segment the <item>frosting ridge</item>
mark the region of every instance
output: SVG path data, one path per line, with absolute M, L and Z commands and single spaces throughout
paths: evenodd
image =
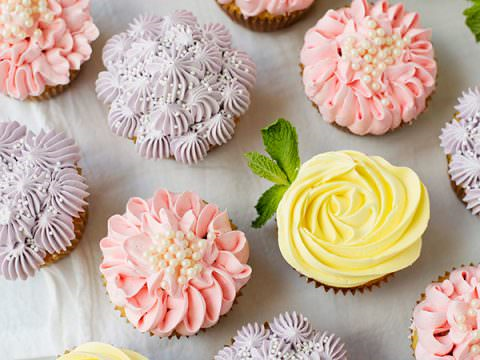
M 428 192 L 413 170 L 393 166 L 382 158 L 370 157 L 358 152 L 350 151 L 338 151 L 318 155 L 301 166 L 299 174 L 284 195 L 278 207 L 277 214 L 279 245 L 283 256 L 290 265 L 302 274 L 323 284 L 337 288 L 350 288 L 361 286 L 409 266 L 419 257 L 422 241 L 422 236 L 427 227 L 430 214 Z
M 243 15 L 247 17 L 256 16 L 266 12 L 272 15 L 278 16 L 283 15 L 288 15 L 294 12 L 304 10 L 311 6 L 314 0 L 216 0 L 221 4 L 229 4 L 233 2 L 241 11 Z
M 130 350 L 122 349 L 117 348 L 110 345 L 101 343 L 91 342 L 82 345 L 78 347 L 64 355 L 59 357 L 58 360 L 147 360 L 147 358 L 137 353 Z

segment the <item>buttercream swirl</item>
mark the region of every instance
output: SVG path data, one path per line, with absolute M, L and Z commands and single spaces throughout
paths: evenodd
M 347 353 L 345 346 L 337 336 L 324 332 L 313 329 L 311 323 L 302 315 L 294 312 L 290 313 L 281 314 L 265 327 L 256 323 L 247 325 L 238 331 L 232 345 L 226 347 L 217 353 L 215 360 L 263 359 L 267 360 L 272 359 L 333 360 L 347 360 Z
M 365 0 L 353 0 L 351 7 L 328 11 L 306 35 L 304 46 L 301 53 L 301 63 L 303 67 L 303 78 L 306 94 L 319 110 L 325 121 L 347 128 L 354 134 L 363 135 L 369 134 L 380 135 L 412 121 L 425 110 L 427 100 L 434 90 L 437 70 L 431 38 L 431 31 L 420 27 L 419 14 L 405 11 L 403 4 L 397 4 L 390 6 L 387 0 L 379 0 L 372 6 Z
M 75 237 L 73 221 L 84 211 L 87 204 L 85 199 L 88 195 L 85 180 L 77 171 L 77 163 L 80 158 L 79 150 L 72 140 L 62 133 L 42 130 L 37 134 L 27 130 L 17 122 L 1 122 L 0 127 L 1 133 L 0 142 L 0 274 L 9 280 L 24 279 L 35 274 L 48 254 L 60 254 L 68 248 Z
M 0 40 L 2 45 L 0 52 L 0 92 L 15 98 L 23 100 L 29 96 L 37 96 L 42 94 L 47 86 L 65 85 L 70 81 L 70 73 L 74 70 L 79 70 L 81 65 L 90 58 L 92 52 L 91 43 L 98 37 L 99 33 L 90 16 L 90 0 L 50 0 L 45 2 L 45 13 L 42 15 L 33 13 L 33 18 L 29 18 L 30 25 L 15 36 L 2 37 Z M 18 20 L 23 15 L 17 14 L 12 17 Z M 23 9 L 34 4 L 32 0 L 31 5 L 18 6 Z M 6 23 L 1 23 L 1 27 L 5 30 Z M 18 24 L 13 24 L 14 28 L 18 28 Z
M 441 142 L 441 146 L 449 159 L 449 172 L 451 180 L 458 186 L 463 189 L 465 194 L 463 199 L 466 204 L 468 209 L 475 215 L 480 214 L 480 192 L 478 191 L 480 188 L 480 101 L 479 90 L 475 88 L 462 93 L 455 108 L 458 112 L 451 122 L 447 123 L 443 129 L 440 138 Z
M 103 60 L 107 70 L 99 74 L 96 86 L 98 97 L 112 108 L 107 118 L 112 131 L 117 135 L 135 140 L 141 156 L 151 159 L 161 159 L 173 156 L 177 160 L 188 164 L 192 164 L 204 159 L 210 149 L 226 142 L 233 136 L 235 125 L 234 118 L 239 118 L 246 112 L 250 104 L 250 93 L 255 83 L 256 75 L 255 65 L 247 54 L 231 47 L 231 33 L 221 24 L 208 24 L 202 27 L 190 12 L 182 10 L 165 17 L 150 15 L 137 18 L 125 33 L 116 35 L 109 40 L 104 49 Z
M 62 356 L 58 357 L 58 360 L 147 360 L 147 358 L 133 351 L 125 349 L 120 349 L 107 344 L 99 343 L 91 342 L 93 343 L 87 343 L 80 346 Z
M 256 16 L 266 12 L 272 15 L 288 15 L 294 12 L 304 10 L 308 8 L 313 4 L 314 0 L 216 0 L 221 4 L 229 4 L 233 2 L 241 11 L 243 15 L 247 17 Z
M 279 205 L 277 212 L 277 219 L 279 231 L 279 245 L 283 256 L 290 265 L 302 274 L 323 284 L 337 288 L 351 288 L 364 285 L 409 266 L 419 257 L 422 241 L 422 236 L 427 227 L 430 213 L 427 190 L 413 170 L 393 166 L 382 158 L 370 157 L 358 152 L 350 151 L 341 151 L 317 155 L 302 166 L 296 179 L 286 192 Z
M 174 334 L 193 335 L 201 329 L 210 327 L 217 323 L 220 317 L 229 311 L 239 291 L 251 277 L 251 268 L 246 264 L 249 254 L 248 244 L 243 232 L 232 230 L 228 215 L 213 204 L 207 204 L 194 193 L 175 194 L 164 190 L 158 190 L 152 199 L 133 198 L 128 202 L 125 214 L 112 216 L 108 223 L 108 236 L 101 241 L 100 246 L 104 256 L 100 269 L 106 280 L 108 294 L 114 305 L 124 308 L 127 319 L 141 332 L 149 332 L 162 337 Z
M 424 299 L 414 308 L 412 328 L 416 339 L 415 356 L 417 360 L 446 359 L 453 360 L 470 359 L 477 359 L 480 355 L 480 330 L 478 319 L 480 312 L 480 301 L 478 291 L 480 280 L 480 268 L 476 266 L 467 266 L 453 271 L 441 281 L 430 284 L 426 289 Z

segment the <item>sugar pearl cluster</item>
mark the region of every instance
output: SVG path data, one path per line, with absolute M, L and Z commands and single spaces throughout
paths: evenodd
M 460 314 L 455 316 L 455 320 L 457 321 L 457 329 L 463 332 L 471 331 L 470 352 L 472 354 L 480 354 L 480 329 L 473 330 L 469 328 L 470 324 L 476 324 L 477 320 L 477 315 L 480 309 L 480 299 L 472 299 L 468 304 L 468 308 L 465 313 Z
M 144 255 L 151 265 L 152 270 L 159 272 L 163 271 L 165 275 L 164 279 L 161 284 L 162 288 L 167 289 L 169 285 L 169 281 L 175 281 L 178 285 L 183 286 L 190 280 L 195 278 L 200 275 L 203 270 L 202 259 L 209 242 L 212 242 L 216 237 L 214 232 L 209 232 L 206 239 L 199 238 L 191 231 L 185 233 L 181 231 L 166 231 L 168 232 L 158 234 L 152 238 L 154 244 Z
M 412 42 L 409 36 L 402 37 L 396 33 L 389 34 L 372 18 L 367 21 L 368 30 L 365 38 L 357 38 L 353 36 L 347 36 L 342 45 L 342 56 L 351 61 L 351 68 L 355 71 L 363 72 L 362 81 L 370 87 L 373 91 L 377 92 L 381 90 L 380 78 L 389 65 L 393 65 L 396 61 L 402 55 L 405 48 Z M 388 102 L 388 99 L 383 100 Z
M 41 38 L 42 32 L 38 25 L 40 21 L 48 25 L 53 22 L 55 16 L 54 12 L 49 9 L 47 0 L 0 0 L 0 37 L 13 43 L 29 37 L 36 39 Z

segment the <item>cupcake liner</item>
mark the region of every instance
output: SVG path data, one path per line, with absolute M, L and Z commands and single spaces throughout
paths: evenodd
M 413 315 L 412 317 L 410 331 L 410 336 L 409 336 L 411 341 L 410 346 L 413 352 L 414 358 L 415 356 L 415 351 L 418 341 L 418 335 L 417 331 L 413 329 Z M 452 270 L 448 271 L 447 271 L 442 275 L 437 278 L 438 279 L 432 282 L 433 283 L 440 283 L 448 279 L 451 273 L 457 269 L 455 266 Z M 425 292 L 421 293 L 420 297 L 417 301 L 414 308 L 423 301 L 425 300 L 426 296 Z M 467 266 L 475 266 L 472 262 Z M 458 268 L 462 268 L 468 265 L 462 265 Z M 413 314 L 414 309 L 411 313 Z
M 25 100 L 32 101 L 42 101 L 50 99 L 64 92 L 77 77 L 79 72 L 79 70 L 71 70 L 70 73 L 70 79 L 69 83 L 63 85 L 49 86 L 47 85 L 43 93 L 39 95 L 35 96 L 30 96 Z
M 342 293 L 345 297 L 348 294 L 354 295 L 358 292 L 362 294 L 366 291 L 371 292 L 374 287 L 380 288 L 383 283 L 387 283 L 390 279 L 394 277 L 394 273 L 388 274 L 378 279 L 369 282 L 363 285 L 355 287 L 349 288 L 340 288 L 327 285 L 324 284 L 306 276 L 294 269 L 298 273 L 300 277 L 304 278 L 308 284 L 313 284 L 317 288 L 322 288 L 327 293 L 332 290 L 334 294 Z
M 161 339 L 166 338 L 170 340 L 174 338 L 178 339 L 183 338 L 188 338 L 192 336 L 196 336 L 200 333 L 203 333 L 219 324 L 221 320 L 227 317 L 230 313 L 234 307 L 234 306 L 238 304 L 238 299 L 243 296 L 242 290 L 248 285 L 248 281 L 236 294 L 235 298 L 231 307 L 229 311 L 225 314 L 220 316 L 216 324 L 210 327 L 206 328 L 200 328 L 198 332 L 192 335 L 184 335 L 180 334 L 175 331 L 169 336 L 163 337 L 156 335 L 152 332 L 149 332 L 150 337 L 158 337 Z M 105 288 L 105 293 L 108 297 L 109 301 L 113 306 L 115 311 L 119 313 L 120 318 L 122 318 L 136 330 L 139 330 L 127 319 L 125 308 L 117 305 L 113 304 L 108 293 L 106 290 L 107 283 L 105 277 L 101 274 L 102 283 Z M 230 219 L 232 230 L 239 229 Z
M 308 8 L 304 10 L 295 11 L 287 15 L 273 15 L 267 12 L 266 11 L 256 16 L 249 17 L 245 17 L 242 13 L 239 7 L 232 2 L 228 4 L 221 4 L 217 2 L 221 9 L 235 22 L 253 31 L 260 32 L 273 32 L 287 27 L 292 25 L 296 22 L 300 20 L 303 15 L 307 12 Z

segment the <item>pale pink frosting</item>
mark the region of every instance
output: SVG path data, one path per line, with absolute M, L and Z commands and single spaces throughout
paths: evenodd
M 233 1 L 241 11 L 243 15 L 247 17 L 256 16 L 266 11 L 273 15 L 287 15 L 293 12 L 304 10 L 311 6 L 314 0 L 216 0 L 221 4 L 228 4 Z
M 100 246 L 104 257 L 100 269 L 106 280 L 108 293 L 114 305 L 125 308 L 126 317 L 136 328 L 143 332 L 149 332 L 162 337 L 177 333 L 183 335 L 191 335 L 196 333 L 202 328 L 208 328 L 217 323 L 220 317 L 230 310 L 238 292 L 251 277 L 251 269 L 246 263 L 249 256 L 249 247 L 243 232 L 233 230 L 226 212 L 221 212 L 216 205 L 203 202 L 198 195 L 190 192 L 175 194 L 162 189 L 155 193 L 153 198 L 146 201 L 139 198 L 131 198 L 127 204 L 125 214 L 111 217 L 108 223 L 108 236 L 101 241 Z M 193 233 L 200 239 L 207 238 L 208 244 L 200 261 L 203 267 L 202 272 L 182 286 L 171 280 L 164 270 L 154 271 L 147 259 L 145 253 L 154 244 L 155 238 L 167 231 Z
M 413 321 L 413 328 L 418 337 L 418 343 L 415 350 L 415 357 L 419 360 L 480 360 L 480 302 L 479 298 L 480 290 L 480 267 L 467 266 L 454 271 L 450 274 L 449 278 L 440 283 L 434 283 L 428 286 L 425 293 L 425 299 L 415 307 Z
M 37 96 L 43 93 L 46 86 L 63 85 L 69 83 L 71 70 L 79 70 L 82 63 L 90 58 L 92 51 L 90 43 L 98 37 L 99 33 L 97 28 L 93 23 L 90 14 L 90 0 L 48 0 L 48 7 L 54 14 L 54 19 L 50 24 L 39 23 L 38 28 L 42 30 L 42 35 L 37 39 L 29 37 L 19 41 L 11 42 L 4 41 L 0 45 L 0 92 L 9 96 L 23 100 L 29 96 Z
M 301 62 L 304 67 L 303 79 L 307 96 L 317 106 L 325 121 L 347 128 L 352 132 L 359 135 L 371 134 L 380 135 L 398 127 L 403 123 L 409 123 L 425 110 L 427 99 L 434 90 L 437 71 L 437 65 L 434 59 L 434 51 L 431 41 L 431 31 L 420 27 L 419 14 L 405 11 L 403 4 L 389 5 L 387 0 L 381 0 L 372 6 L 365 0 L 353 0 L 351 7 L 338 10 L 331 10 L 305 35 L 305 43 L 301 53 Z M 373 20 L 378 26 L 389 37 L 395 36 L 409 40 L 391 64 L 386 65 L 384 70 L 379 71 L 378 78 L 374 78 L 375 88 L 365 81 L 365 63 L 356 63 L 360 68 L 355 69 L 353 63 L 358 60 L 350 58 L 344 52 L 347 40 L 362 44 L 369 36 L 369 24 Z

